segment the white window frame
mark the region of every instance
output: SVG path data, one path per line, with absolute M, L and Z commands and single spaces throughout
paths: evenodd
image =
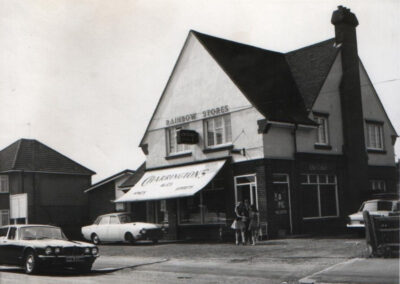
M 210 118 L 204 120 L 204 127 L 205 147 L 207 148 L 211 148 L 220 147 L 226 145 L 231 145 L 232 143 L 232 131 L 231 118 L 230 114 L 224 114 L 226 115 L 217 116 Z M 222 143 L 217 144 L 217 138 L 216 136 L 217 132 L 215 127 L 215 123 L 217 119 L 221 119 L 222 124 L 221 127 L 217 128 L 222 130 Z M 211 145 L 209 145 L 208 137 L 209 133 L 208 128 L 211 123 L 212 122 L 213 139 L 214 143 Z M 229 124 L 228 126 L 228 122 L 229 120 Z
M 317 113 L 313 115 L 315 120 L 319 125 L 317 129 L 316 140 L 317 140 L 315 144 L 318 145 L 329 145 L 329 116 L 326 114 L 319 114 Z
M 370 184 L 372 192 L 386 192 L 386 181 L 384 180 L 370 180 Z
M 332 174 L 322 174 L 308 173 L 310 174 L 303 173 L 305 174 L 300 174 L 307 177 L 307 182 L 302 182 L 301 185 L 317 185 L 318 208 L 318 212 L 319 216 L 311 217 L 302 217 L 304 221 L 305 220 L 318 219 L 331 218 L 335 218 L 339 217 L 339 202 L 338 193 L 337 176 Z M 320 186 L 322 185 L 335 185 L 335 194 L 336 215 L 328 216 L 322 216 L 321 203 L 320 190 L 321 192 Z M 325 176 L 326 183 L 320 183 L 320 176 Z M 329 178 L 328 180 L 329 175 L 334 177 L 334 183 L 329 183 Z M 310 182 L 310 176 L 316 176 L 316 182 Z
M 167 155 L 170 156 L 182 154 L 191 152 L 190 145 L 186 144 L 178 144 L 177 141 L 177 131 L 183 129 L 188 129 L 189 125 L 190 124 L 182 124 L 176 126 L 170 127 L 166 129 L 166 139 Z M 171 146 L 173 146 L 175 150 L 171 152 Z
M 380 150 L 380 151 L 384 150 L 383 128 L 383 123 L 375 121 L 367 121 L 366 124 L 366 133 L 367 145 L 367 149 L 372 150 Z
M 0 193 L 9 193 L 9 179 L 7 175 L 0 175 Z
M 257 210 L 259 209 L 258 200 L 257 180 L 257 178 L 256 174 L 248 174 L 246 175 L 235 176 L 234 178 L 235 198 L 235 204 L 239 203 L 238 202 L 238 196 L 237 189 L 238 191 L 238 186 L 243 185 L 249 185 L 250 187 L 250 199 L 251 197 L 250 203 L 254 204 L 255 203 Z M 255 181 L 243 183 L 239 182 L 238 181 L 239 178 L 246 178 L 249 177 L 253 177 Z M 255 188 L 255 196 L 253 196 L 252 189 L 253 185 Z
M 4 210 L 0 210 L 0 226 L 2 226 L 9 225 L 10 223 L 10 213 L 8 209 L 6 210 L 2 209 Z M 7 217 L 8 223 L 4 224 L 2 223 L 3 217 L 3 215 L 7 215 Z

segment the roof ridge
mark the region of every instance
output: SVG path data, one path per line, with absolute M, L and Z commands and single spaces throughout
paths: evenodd
M 329 38 L 331 39 L 324 40 L 320 42 L 315 43 L 310 45 L 304 46 L 300 48 L 284 53 L 285 56 L 292 53 L 300 51 L 306 49 L 314 47 L 318 45 L 320 45 L 324 43 L 326 43 L 330 41 L 335 40 L 335 38 Z
M 22 138 L 18 140 L 18 144 L 15 155 L 13 163 L 11 169 L 15 169 L 16 164 L 19 152 L 21 145 L 23 139 Z

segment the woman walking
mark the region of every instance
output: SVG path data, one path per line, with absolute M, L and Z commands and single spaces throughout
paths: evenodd
M 235 207 L 235 211 L 236 217 L 233 223 L 232 224 L 231 228 L 235 230 L 236 244 L 237 245 L 239 245 L 239 240 L 241 235 L 241 240 L 243 245 L 245 245 L 246 241 L 245 236 L 246 229 L 245 220 L 245 209 L 243 203 L 239 201 L 236 205 Z
M 250 211 L 249 216 L 250 220 L 248 229 L 250 232 L 251 233 L 252 245 L 255 245 L 257 240 L 259 227 L 259 213 L 255 205 L 253 203 L 250 208 Z

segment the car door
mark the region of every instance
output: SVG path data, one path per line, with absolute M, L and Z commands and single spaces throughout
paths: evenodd
M 7 226 L 5 226 L 0 228 L 0 264 L 7 264 L 7 259 L 5 256 L 6 250 L 6 246 L 7 242 L 6 240 L 7 234 L 9 227 Z
M 97 234 L 101 241 L 109 241 L 108 230 L 110 218 L 109 216 L 102 216 L 98 224 L 95 229 L 95 233 Z
M 17 228 L 12 226 L 10 226 L 7 237 L 6 242 L 7 240 L 7 257 L 9 261 L 10 264 L 14 264 L 15 265 L 19 264 L 21 253 L 22 255 L 23 248 L 17 239 Z
M 113 215 L 115 216 L 110 216 L 110 224 L 108 228 L 108 235 L 110 239 L 110 241 L 119 241 L 123 240 L 123 233 L 121 233 L 121 229 L 122 225 L 121 226 L 120 221 L 117 215 Z

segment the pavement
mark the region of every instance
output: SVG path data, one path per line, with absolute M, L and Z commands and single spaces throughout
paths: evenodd
M 255 246 L 236 246 L 230 243 L 202 243 L 162 242 L 157 245 L 144 242 L 133 245 L 124 244 L 106 245 L 100 245 L 100 256 L 95 262 L 92 272 L 83 275 L 73 271 L 49 272 L 39 275 L 32 276 L 26 275 L 18 268 L 0 268 L 0 284 L 19 283 L 61 284 L 66 283 L 146 283 L 150 284 L 161 283 L 165 284 L 188 283 L 255 283 L 285 284 L 312 283 L 370 283 L 378 284 L 399 283 L 399 259 L 378 259 L 366 258 L 367 254 L 365 240 L 347 236 L 331 238 L 297 238 L 263 241 Z

